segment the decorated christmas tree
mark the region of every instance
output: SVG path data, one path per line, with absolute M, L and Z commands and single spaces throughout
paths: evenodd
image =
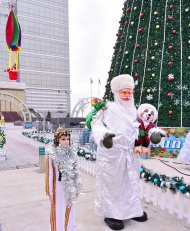
M 116 76 L 120 74 L 129 74 L 134 77 L 135 83 L 135 100 L 137 107 L 141 104 L 146 102 L 155 106 L 159 112 L 158 121 L 158 126 L 177 127 L 190 127 L 190 0 L 126 0 L 124 3 L 123 11 L 118 32 L 113 55 L 105 92 L 104 98 L 112 101 L 114 98 L 110 88 L 110 81 Z

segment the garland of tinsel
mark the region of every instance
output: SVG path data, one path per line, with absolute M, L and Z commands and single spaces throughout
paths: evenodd
M 95 161 L 96 159 L 96 155 L 91 153 L 89 150 L 85 150 L 84 148 L 78 147 L 77 151 L 77 155 L 80 157 L 83 157 L 88 160 Z
M 47 153 L 48 153 L 50 158 L 55 161 L 61 174 L 61 180 L 63 184 L 64 188 L 64 192 L 66 203 L 67 201 L 67 206 L 71 206 L 75 201 L 82 188 L 81 181 L 80 183 L 79 171 L 77 167 L 77 162 L 75 154 L 72 148 L 71 147 L 65 148 L 64 148 L 60 146 L 56 147 L 51 143 L 47 149 Z
M 159 174 L 154 172 L 153 171 L 148 169 L 143 166 L 141 166 L 140 171 L 140 178 L 143 178 L 145 182 L 150 182 L 154 184 L 154 185 L 166 190 L 166 189 L 170 189 L 171 191 L 175 193 L 178 191 L 185 195 L 188 198 L 190 198 L 190 185 L 185 183 L 183 177 L 169 177 L 163 174 Z
M 6 144 L 6 140 L 5 135 L 3 130 L 0 130 L 0 148 L 4 148 L 2 147 Z

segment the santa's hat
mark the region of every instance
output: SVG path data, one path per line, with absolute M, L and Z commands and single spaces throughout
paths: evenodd
M 154 118 L 153 123 L 158 117 L 158 112 L 156 108 L 152 105 L 147 103 L 143 103 L 145 104 L 141 104 L 137 110 L 137 115 L 140 119 L 141 115 L 140 114 L 146 109 L 151 109 L 154 113 Z
M 111 89 L 113 93 L 115 93 L 123 89 L 128 88 L 134 89 L 134 85 L 135 87 L 133 77 L 129 76 L 131 75 L 126 74 L 122 74 L 122 75 L 117 76 L 112 79 L 111 84 Z

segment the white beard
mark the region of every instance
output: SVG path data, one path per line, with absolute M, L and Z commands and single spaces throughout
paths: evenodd
M 134 122 L 137 118 L 137 112 L 136 108 L 134 104 L 134 99 L 132 96 L 131 100 L 127 101 L 121 99 L 119 95 L 119 93 L 115 93 L 114 96 L 115 101 L 125 112 L 125 113 L 129 115 L 130 119 Z

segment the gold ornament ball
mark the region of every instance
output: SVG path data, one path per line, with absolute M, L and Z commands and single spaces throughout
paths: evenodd
M 160 27 L 160 25 L 156 25 L 156 29 L 159 29 Z
M 188 44 L 190 44 L 190 40 L 188 40 Z
M 154 60 L 155 60 L 155 56 L 152 56 L 151 59 Z
M 150 89 L 147 89 L 147 92 L 150 92 Z
M 152 77 L 155 77 L 155 74 L 153 72 Z
M 189 12 L 189 8 L 187 8 L 186 7 L 185 12 Z
M 154 15 L 157 15 L 159 13 L 156 11 L 155 10 Z
M 130 52 L 126 51 L 125 54 L 128 54 Z
M 190 60 L 190 56 L 188 56 L 188 60 Z
M 134 7 L 134 10 L 138 9 L 136 8 L 138 7 Z
M 132 39 L 132 36 L 129 36 L 129 39 Z
M 127 70 L 128 66 L 128 65 L 126 65 L 125 67 Z
M 157 46 L 158 44 L 156 41 L 154 45 Z
M 134 25 L 134 22 L 132 20 L 131 25 Z

